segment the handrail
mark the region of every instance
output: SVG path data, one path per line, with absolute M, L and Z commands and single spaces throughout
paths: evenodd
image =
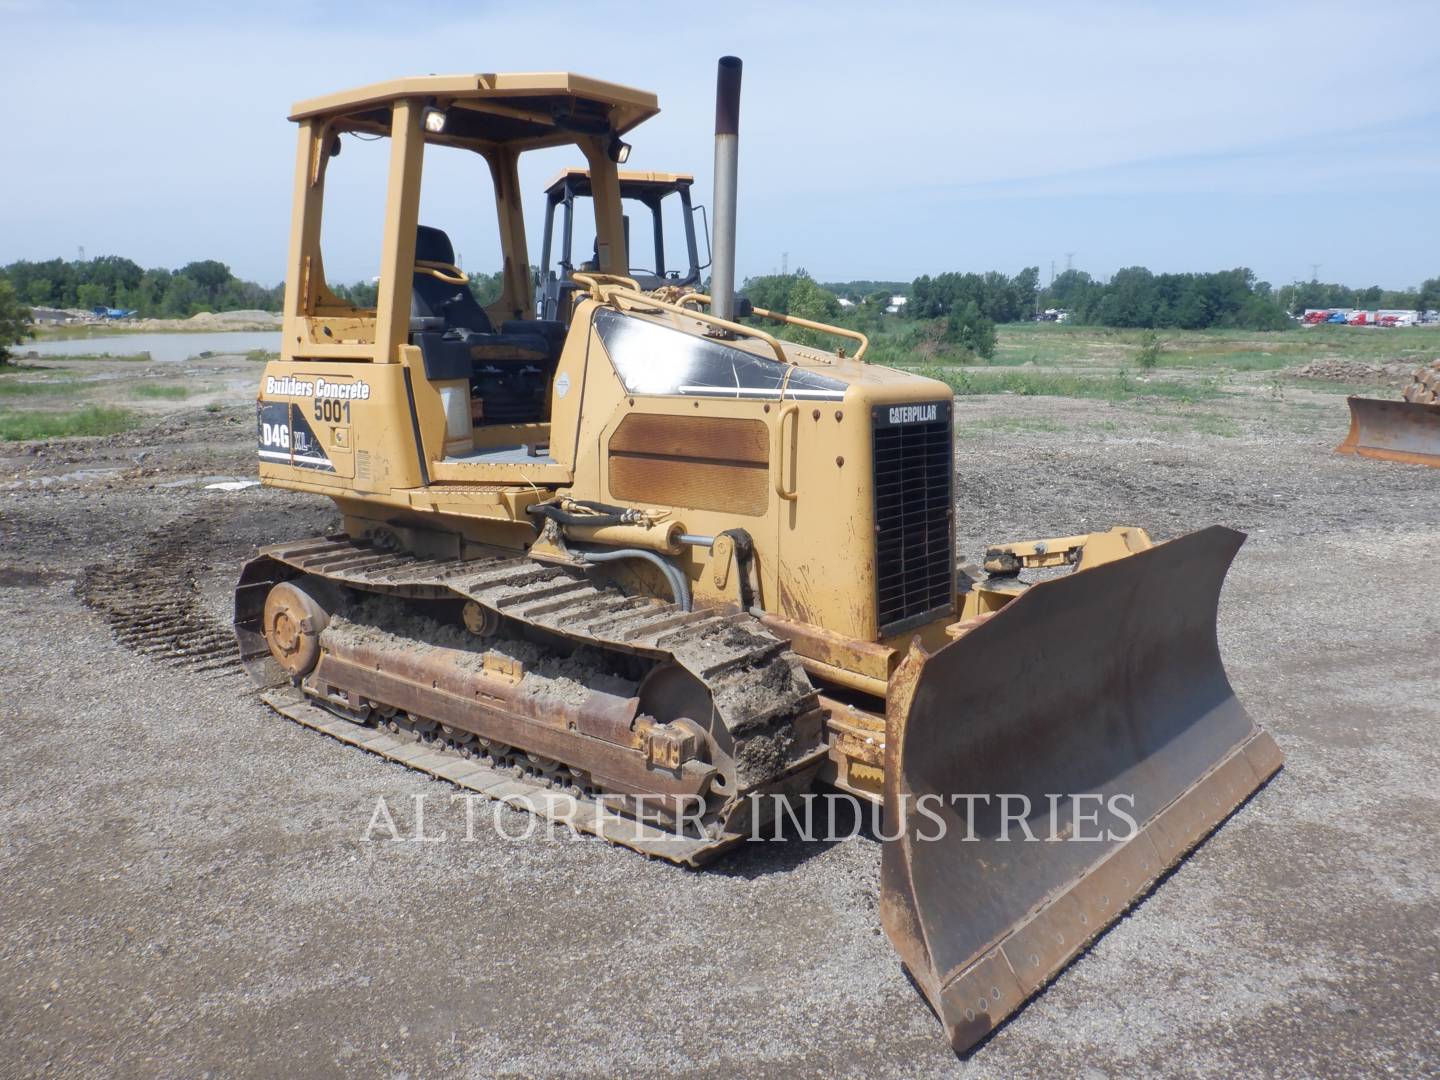
M 586 287 L 597 300 L 613 304 L 619 308 L 629 304 L 631 310 L 645 308 L 669 311 L 727 331 L 731 333 L 760 340 L 771 348 L 778 362 L 788 365 L 793 364 L 779 340 L 764 331 L 665 301 L 643 292 L 637 286 L 633 289 L 608 284 L 598 279 L 607 276 L 576 273 L 571 277 Z
M 609 284 L 613 282 L 625 283 L 631 288 L 638 292 L 643 292 L 638 282 L 634 279 L 627 276 L 585 271 L 580 272 L 572 271 L 570 276 L 572 280 L 584 286 L 593 292 L 597 286 Z
M 868 336 L 859 331 L 807 319 L 800 317 L 752 306 L 752 314 L 762 317 L 836 336 L 858 341 L 860 346 L 852 359 L 861 360 L 869 344 Z M 682 306 L 692 302 L 710 304 L 712 299 L 707 295 L 696 292 L 687 294 L 679 300 Z
M 798 435 L 799 404 L 783 405 L 776 425 L 775 448 L 774 455 L 777 467 L 773 485 L 777 496 L 786 501 L 796 501 L 798 497 L 798 488 L 787 488 L 785 480 L 785 470 L 786 458 L 784 433 L 787 419 L 793 415 L 796 421 L 794 429 Z

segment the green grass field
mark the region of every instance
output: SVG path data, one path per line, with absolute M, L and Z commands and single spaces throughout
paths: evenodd
M 188 397 L 190 390 L 184 386 L 175 385 L 143 384 L 135 387 L 132 392 L 137 397 L 152 399 L 182 399 Z
M 1144 331 L 1045 323 L 999 325 L 995 355 L 985 360 L 948 351 L 932 328 L 897 318 L 882 325 L 865 358 L 871 362 L 919 372 L 944 380 L 959 394 L 1003 394 L 1060 396 L 1117 401 L 1150 398 L 1202 401 L 1226 395 L 1228 385 L 1293 387 L 1339 394 L 1376 391 L 1362 371 L 1348 382 L 1283 374 L 1286 370 L 1317 360 L 1355 361 L 1360 364 L 1417 365 L 1440 355 L 1440 329 L 1409 328 L 1385 329 L 1331 326 L 1270 332 L 1223 330 L 1157 332 L 1159 354 L 1151 371 L 1140 362 Z
M 916 372 L 946 382 L 957 395 L 1012 394 L 1023 396 L 1058 396 L 1119 402 L 1143 398 L 1162 398 L 1187 402 L 1195 402 L 1217 398 L 1224 392 L 1214 379 L 1173 380 L 1147 376 L 1138 377 L 1126 369 L 1100 374 L 1086 374 L 1058 371 L 987 370 L 929 365 L 915 368 Z
M 54 396 L 75 392 L 75 380 L 60 378 L 33 379 L 22 380 L 10 379 L 0 379 L 0 398 L 47 396 Z
M 0 412 L 0 440 L 11 441 L 87 436 L 110 435 L 130 430 L 138 424 L 138 418 L 131 412 L 122 408 L 90 405 L 80 409 L 66 412 Z
M 874 336 L 866 360 L 943 380 L 960 399 L 994 398 L 1014 402 L 1014 408 L 983 406 L 984 416 L 957 426 L 961 438 L 1002 432 L 1124 434 L 1187 432 L 1217 438 L 1241 438 L 1267 424 L 1312 433 L 1344 416 L 1344 395 L 1399 396 L 1399 373 L 1440 355 L 1440 329 L 1298 328 L 1275 332 L 1231 331 L 1157 332 L 1153 368 L 1140 363 L 1147 336 L 1141 331 L 1052 324 L 1011 324 L 998 326 L 996 355 L 984 361 L 958 353 L 943 343 L 939 325 L 888 317 Z M 0 440 L 115 434 L 139 423 L 137 414 L 231 393 L 220 379 L 182 386 L 152 377 L 151 365 L 101 371 L 77 361 L 92 359 L 146 360 L 146 356 L 58 358 L 64 363 L 29 361 L 0 368 Z M 1114 406 L 1107 419 L 1056 419 L 1042 402 L 1050 398 L 1068 398 Z M 1339 361 L 1318 377 L 1295 370 L 1313 361 Z M 258 363 L 275 355 L 257 349 L 247 358 Z M 137 413 L 110 404 L 129 400 Z

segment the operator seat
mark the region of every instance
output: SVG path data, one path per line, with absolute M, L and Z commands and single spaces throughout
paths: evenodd
M 494 328 L 488 316 L 467 286 L 443 281 L 429 273 L 417 269 L 413 278 L 411 319 L 443 319 L 445 328 L 470 330 L 484 334 L 494 334 Z M 454 250 L 448 235 L 440 229 L 422 225 L 417 228 L 415 259 L 417 263 L 427 262 L 454 265 Z
M 566 336 L 563 323 L 538 320 L 507 320 L 498 331 L 467 285 L 444 281 L 417 266 L 412 283 L 411 342 L 421 349 L 428 380 L 469 380 L 481 423 L 525 423 L 544 420 L 546 396 Z M 454 266 L 454 249 L 444 230 L 422 225 L 417 228 L 416 261 Z

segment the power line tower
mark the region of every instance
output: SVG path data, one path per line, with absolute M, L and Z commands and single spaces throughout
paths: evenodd
M 1311 262 L 1312 274 L 1311 280 L 1317 282 L 1318 282 L 1318 271 L 1322 264 L 1318 262 Z
M 1070 272 L 1073 268 L 1073 260 L 1074 252 L 1065 252 L 1066 262 L 1066 273 Z
M 788 251 L 782 252 L 781 275 L 783 277 L 788 276 Z
M 78 261 L 83 262 L 86 258 L 84 245 L 81 245 L 77 247 L 78 253 Z

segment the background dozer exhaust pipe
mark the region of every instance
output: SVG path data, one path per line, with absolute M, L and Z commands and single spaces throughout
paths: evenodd
M 742 61 L 735 56 L 724 56 L 718 61 L 716 103 L 714 177 L 714 236 L 712 249 L 711 310 L 715 316 L 729 320 L 734 318 L 736 211 L 738 179 L 738 130 Z

